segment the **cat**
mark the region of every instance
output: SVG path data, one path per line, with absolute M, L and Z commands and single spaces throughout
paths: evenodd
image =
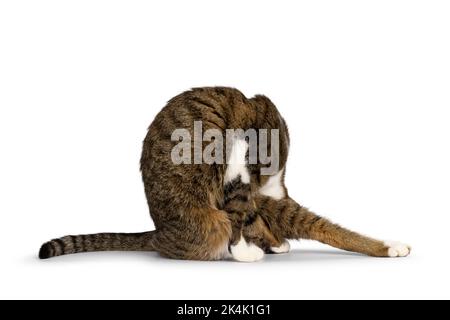
M 38 255 L 42 259 L 82 252 L 105 251 L 156 251 L 166 258 L 192 260 L 219 260 L 231 258 L 243 262 L 261 261 L 266 253 L 278 254 L 290 252 L 289 239 L 307 239 L 316 240 L 337 248 L 376 257 L 404 257 L 410 254 L 411 248 L 403 243 L 379 241 L 345 229 L 310 211 L 290 198 L 284 182 L 290 141 L 286 122 L 270 99 L 262 95 L 247 99 L 238 89 L 221 87 L 194 88 L 171 99 L 151 124 L 144 142 L 140 165 L 148 204 L 156 230 L 142 233 L 105 233 L 62 237 L 43 244 Z M 192 137 L 197 135 L 194 127 L 195 122 L 201 122 L 204 130 L 216 130 L 232 148 L 225 150 L 230 161 L 226 163 L 174 163 L 173 150 L 181 142 L 174 138 L 174 133 L 183 128 Z M 277 157 L 279 170 L 269 175 L 262 174 L 262 170 L 268 168 L 269 164 L 249 163 L 249 143 L 247 137 L 224 135 L 227 129 L 256 129 L 277 130 L 278 141 L 271 137 L 267 141 L 269 148 L 278 142 Z M 200 146 L 204 148 L 209 144 L 202 139 Z

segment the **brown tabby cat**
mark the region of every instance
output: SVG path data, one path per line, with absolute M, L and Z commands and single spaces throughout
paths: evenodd
M 236 89 L 220 87 L 194 89 L 174 97 L 158 115 L 150 127 L 144 142 L 141 164 L 144 185 L 150 211 L 156 227 L 155 231 L 131 234 L 117 233 L 105 233 L 88 235 L 68 236 L 45 243 L 40 250 L 39 257 L 43 259 L 68 254 L 97 251 L 156 251 L 170 259 L 219 260 L 232 256 L 237 261 L 253 262 L 262 259 L 265 253 L 287 253 L 290 247 L 286 239 L 310 239 L 319 241 L 337 248 L 377 257 L 403 257 L 409 255 L 411 248 L 400 243 L 391 243 L 375 240 L 345 229 L 311 212 L 290 198 L 284 183 L 285 167 L 288 155 L 289 143 L 288 127 L 273 103 L 266 97 L 261 95 L 248 99 Z M 171 156 L 172 151 L 179 141 L 173 141 L 173 133 L 180 128 L 187 129 L 191 136 L 195 136 L 194 121 L 202 121 L 204 130 L 219 129 L 225 140 L 232 145 L 231 152 L 226 154 L 231 158 L 243 160 L 223 164 L 217 163 L 175 164 Z M 230 129 L 279 129 L 279 171 L 269 176 L 262 175 L 260 170 L 268 165 L 248 163 L 248 144 L 246 140 L 225 136 L 225 130 Z M 203 149 L 208 142 L 202 141 Z

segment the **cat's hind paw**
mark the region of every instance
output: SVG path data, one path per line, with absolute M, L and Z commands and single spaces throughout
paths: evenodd
M 388 249 L 387 255 L 392 258 L 399 257 L 404 257 L 408 256 L 411 252 L 412 248 L 408 245 L 398 242 L 390 241 L 385 242 L 385 244 Z

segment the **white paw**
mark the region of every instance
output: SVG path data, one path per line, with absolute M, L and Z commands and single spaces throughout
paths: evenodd
M 389 241 L 388 241 L 384 243 L 388 248 L 388 256 L 391 257 L 405 257 L 409 255 L 411 251 L 411 247 L 405 244 L 399 242 Z
M 288 241 L 286 239 L 283 244 L 279 247 L 271 247 L 270 250 L 274 253 L 278 254 L 287 253 L 290 251 L 290 245 Z
M 233 257 L 236 261 L 245 262 L 253 262 L 260 261 L 264 256 L 264 251 L 260 248 L 252 243 L 247 243 L 243 237 L 242 237 L 238 243 L 234 246 L 231 246 L 231 253 Z

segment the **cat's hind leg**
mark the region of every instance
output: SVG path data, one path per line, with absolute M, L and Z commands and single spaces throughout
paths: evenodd
M 230 257 L 229 250 L 229 246 L 231 235 L 231 223 L 226 212 L 220 210 L 209 208 L 195 208 L 184 211 L 181 216 L 180 220 L 167 222 L 162 229 L 158 231 L 158 236 L 153 243 L 155 250 L 159 252 L 162 256 L 173 259 L 211 261 L 226 259 Z
M 279 200 L 275 200 L 268 197 L 261 197 L 257 199 L 259 204 L 258 214 L 260 214 L 269 222 L 271 231 L 284 237 L 290 239 L 306 239 L 315 240 L 343 250 L 354 252 L 376 257 L 404 257 L 409 255 L 411 251 L 411 247 L 402 243 L 394 242 L 386 242 L 374 239 L 346 229 L 323 218 L 303 207 L 289 197 Z

